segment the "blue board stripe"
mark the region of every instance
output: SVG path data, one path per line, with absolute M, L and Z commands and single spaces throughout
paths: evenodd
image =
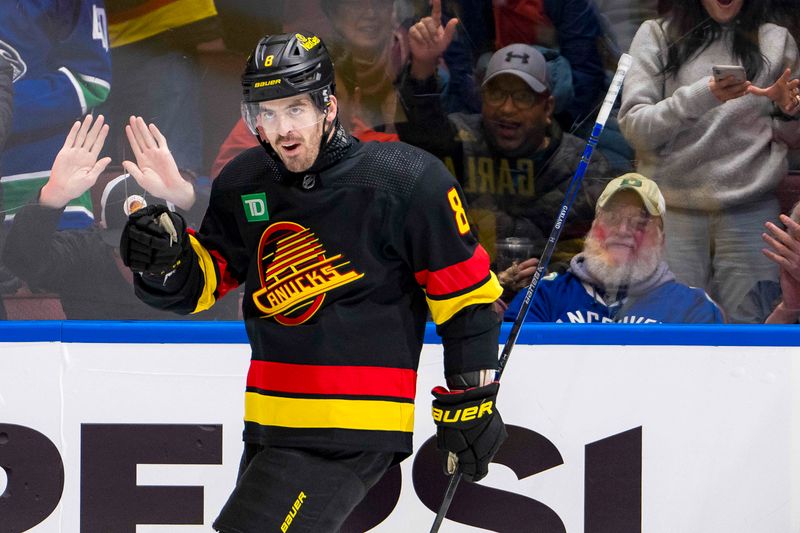
M 617 324 L 532 324 L 523 326 L 517 344 L 544 345 L 609 345 L 742 346 L 800 346 L 800 327 L 792 325 L 784 326 L 742 325 L 639 325 Z M 0 342 L 28 342 L 194 344 L 235 344 L 248 342 L 242 322 L 175 322 L 169 321 L 149 322 L 97 321 L 1 321 L 0 326 Z M 424 341 L 432 345 L 441 342 L 432 323 L 427 324 Z M 511 326 L 508 322 L 502 326 L 501 342 L 505 341 Z

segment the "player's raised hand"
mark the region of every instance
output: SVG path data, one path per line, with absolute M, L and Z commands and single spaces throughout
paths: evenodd
M 40 203 L 53 208 L 61 208 L 90 189 L 104 169 L 111 162 L 111 158 L 107 157 L 98 160 L 99 154 L 103 147 L 108 131 L 108 125 L 104 124 L 104 117 L 100 114 L 95 121 L 91 115 L 87 115 L 82 121 L 76 121 L 69 132 L 62 148 L 56 156 L 48 181 L 40 192 Z
M 193 205 L 195 198 L 193 186 L 183 178 L 169 149 L 166 139 L 154 124 L 147 125 L 142 117 L 136 117 L 132 116 L 124 129 L 137 163 L 125 160 L 122 164 L 126 171 L 147 191 L 152 194 L 187 210 Z
M 409 47 L 411 55 L 411 75 L 418 79 L 425 79 L 434 73 L 437 62 L 454 38 L 458 21 L 457 17 L 449 20 L 446 25 L 442 26 L 441 0 L 432 0 L 432 11 L 430 16 L 423 18 L 412 26 L 409 31 Z
M 774 84 L 766 88 L 762 88 L 751 85 L 747 88 L 747 92 L 761 96 L 766 96 L 772 100 L 783 112 L 790 115 L 796 115 L 800 110 L 800 80 L 796 79 L 791 79 L 791 70 L 787 67 L 783 73 Z

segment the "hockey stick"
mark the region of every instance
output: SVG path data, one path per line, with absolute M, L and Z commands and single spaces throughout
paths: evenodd
M 621 89 L 624 78 L 632 62 L 631 56 L 623 53 L 619 60 L 616 72 L 598 114 L 597 119 L 578 166 L 569 184 L 553 228 L 541 256 L 536 270 L 528 287 L 523 301 L 500 356 L 495 379 L 499 381 L 518 337 L 522 324 L 537 290 L 539 282 L 547 267 L 558 240 L 568 213 L 580 188 L 593 151 Z M 445 495 L 430 532 L 437 533 L 448 510 L 462 475 L 457 469 L 451 477 Z

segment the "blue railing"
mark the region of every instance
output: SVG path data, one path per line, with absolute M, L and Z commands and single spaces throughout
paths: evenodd
M 728 346 L 800 346 L 800 326 L 728 325 L 639 325 L 617 324 L 532 324 L 523 326 L 517 343 L 536 345 L 670 345 Z M 0 321 L 0 342 L 55 342 L 100 343 L 230 344 L 248 342 L 242 322 L 109 321 Z M 428 322 L 425 334 L 425 343 L 440 343 L 433 324 Z M 503 325 L 500 342 L 504 342 L 510 328 L 510 322 Z

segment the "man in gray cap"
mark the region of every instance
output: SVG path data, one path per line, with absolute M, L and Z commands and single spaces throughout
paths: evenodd
M 532 239 L 537 255 L 544 246 L 584 147 L 584 141 L 560 130 L 552 117 L 554 104 L 546 60 L 535 47 L 524 44 L 513 44 L 496 51 L 489 61 L 481 88 L 482 110 L 479 114 L 453 113 L 448 115 L 443 111 L 435 73 L 441 56 L 455 36 L 458 21 L 454 18 L 442 26 L 440 0 L 434 0 L 432 14 L 413 25 L 409 31 L 411 62 L 400 84 L 400 93 L 409 121 L 397 126 L 401 140 L 428 150 L 442 159 L 461 184 L 469 205 L 468 214 L 483 246 L 495 258 L 497 245 L 509 239 Z M 595 150 L 584 184 L 572 208 L 552 263 L 564 263 L 582 248 L 582 237 L 588 231 L 594 212 L 594 200 L 612 174 L 604 156 Z

